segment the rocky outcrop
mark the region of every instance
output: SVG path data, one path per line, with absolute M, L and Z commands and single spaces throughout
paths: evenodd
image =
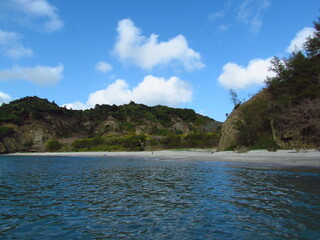
M 0 153 L 6 153 L 7 151 L 6 147 L 5 146 L 1 141 L 0 144 Z
M 231 113 L 226 120 L 222 125 L 221 132 L 221 136 L 217 150 L 220 151 L 233 150 L 237 147 L 242 147 L 244 146 L 239 146 L 238 141 L 238 131 L 236 127 L 236 123 L 240 121 L 240 122 L 243 121 L 243 111 L 247 106 L 256 101 L 258 101 L 267 100 L 268 96 L 266 90 L 264 89 L 246 102 L 236 107 Z
M 45 143 L 50 139 L 56 138 L 56 134 L 48 125 L 37 122 L 29 122 L 22 126 L 17 126 L 12 124 L 6 125 L 12 129 L 13 129 L 13 133 L 9 136 L 3 138 L 0 147 L 0 153 L 14 152 L 29 151 L 44 151 L 45 147 Z
M 105 135 L 117 135 L 122 133 L 121 130 L 120 126 L 116 119 L 111 116 L 110 115 L 107 119 L 100 124 L 99 124 L 95 130 L 95 133 L 102 136 Z
M 172 126 L 173 132 L 177 133 L 181 133 L 188 134 L 191 132 L 189 126 L 183 122 L 178 122 L 176 123 Z
M 232 150 L 237 144 L 237 137 L 238 131 L 235 127 L 236 122 L 240 120 L 240 116 L 239 109 L 235 109 L 231 113 L 226 120 L 222 125 L 221 132 L 221 136 L 217 150 L 217 151 L 221 151 Z
M 292 106 L 279 110 L 279 107 L 275 109 L 270 94 L 267 89 L 264 89 L 249 100 L 233 110 L 222 126 L 221 137 L 218 147 L 218 151 L 233 150 L 236 148 L 243 147 L 238 137 L 239 135 L 236 124 L 247 122 L 243 119 L 254 119 L 255 122 L 250 125 L 246 123 L 246 126 L 253 126 L 256 128 L 247 127 L 246 131 L 250 132 L 250 131 L 254 132 L 255 137 L 254 141 L 262 146 L 261 142 L 265 144 L 265 148 L 272 150 L 277 148 L 288 149 L 319 148 L 320 142 L 320 100 L 318 99 L 311 100 L 307 99 L 298 103 L 292 104 Z

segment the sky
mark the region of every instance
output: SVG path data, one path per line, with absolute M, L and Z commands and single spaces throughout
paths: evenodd
M 270 66 L 270 59 L 275 56 L 282 58 L 288 56 L 293 51 L 300 49 L 306 37 L 312 35 L 314 22 L 320 15 L 320 5 L 318 0 L 200 0 L 66 0 L 0 0 L 0 103 L 5 103 L 27 96 L 37 96 L 73 109 L 85 109 L 92 108 L 97 104 L 126 104 L 132 101 L 152 106 L 159 105 L 193 109 L 197 112 L 219 121 L 224 121 L 227 114 L 234 108 L 229 95 L 230 88 L 236 91 L 240 100 L 246 100 L 264 87 L 264 80 L 274 74 L 268 70 Z

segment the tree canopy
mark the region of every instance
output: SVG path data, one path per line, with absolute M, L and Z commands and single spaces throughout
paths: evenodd
M 312 36 L 308 37 L 302 50 L 293 52 L 288 57 L 281 59 L 275 56 L 272 60 L 271 70 L 275 72 L 276 76 L 266 79 L 266 87 L 263 98 L 257 98 L 244 104 L 241 108 L 241 121 L 236 121 L 236 127 L 238 131 L 238 145 L 244 145 L 250 147 L 271 147 L 275 146 L 275 139 L 280 143 L 290 143 L 302 146 L 318 146 L 320 143 L 320 107 L 319 103 L 320 95 L 320 18 L 318 18 L 318 22 L 314 22 L 314 32 Z

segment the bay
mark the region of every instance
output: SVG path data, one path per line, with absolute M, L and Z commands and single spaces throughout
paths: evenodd
M 320 239 L 320 173 L 316 171 L 251 167 L 239 164 L 215 162 L 172 160 L 158 160 L 131 158 L 77 157 L 32 157 L 0 156 L 0 239 L 173 239 Z

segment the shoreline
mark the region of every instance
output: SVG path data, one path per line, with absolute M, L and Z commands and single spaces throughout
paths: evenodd
M 213 152 L 202 150 L 183 151 L 165 150 L 159 151 L 126 152 L 61 152 L 27 153 L 14 153 L 3 155 L 4 156 L 59 156 L 82 157 L 104 157 L 139 158 L 165 160 L 187 160 L 202 161 L 219 162 L 242 163 L 249 165 L 247 166 L 254 165 L 276 166 L 280 167 L 297 167 L 320 168 L 320 151 L 314 150 L 307 150 L 300 152 L 293 150 L 279 150 L 275 152 L 270 152 L 266 150 L 253 150 L 246 153 L 238 153 L 231 151 L 217 152 Z

